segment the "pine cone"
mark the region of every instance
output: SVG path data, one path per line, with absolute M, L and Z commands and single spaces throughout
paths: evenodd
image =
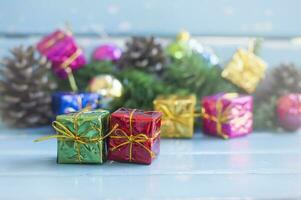
M 4 58 L 1 63 L 2 67 L 0 70 L 0 96 L 1 94 L 0 112 L 1 116 L 5 122 L 14 127 L 29 127 L 48 124 L 52 115 L 51 108 L 51 93 L 56 87 L 56 85 L 47 75 L 51 67 L 51 65 L 45 57 L 35 57 L 35 48 L 31 46 L 27 48 L 21 46 L 11 50 L 12 56 Z
M 161 72 L 165 66 L 166 62 L 166 57 L 161 45 L 161 44 L 157 43 L 153 37 L 133 37 L 130 41 L 126 43 L 126 51 L 123 53 L 119 64 L 122 68 L 131 67 L 139 68 L 147 71 L 154 72 Z
M 255 94 L 257 101 L 264 101 L 268 100 L 271 96 L 275 96 L 278 98 L 281 96 L 291 93 L 301 93 L 301 70 L 298 68 L 293 64 L 283 64 L 273 69 L 269 72 L 268 72 L 266 77 L 261 83 L 258 87 L 258 88 Z
M 270 70 L 267 74 L 265 78 L 259 85 L 254 95 L 255 102 L 254 113 L 255 128 L 262 129 L 269 129 L 280 130 L 280 128 L 277 120 L 276 107 L 276 103 L 278 98 L 284 95 L 291 93 L 301 93 L 301 70 L 296 67 L 295 65 L 291 64 L 283 64 L 279 66 Z

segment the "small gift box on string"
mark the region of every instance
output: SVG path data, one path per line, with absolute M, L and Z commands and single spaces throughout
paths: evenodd
M 71 33 L 71 32 L 60 30 L 58 30 L 46 36 L 37 44 L 38 51 L 48 59 L 52 64 L 52 69 L 57 76 L 62 79 L 68 78 L 71 87 L 73 91 L 77 91 L 78 89 L 72 72 L 82 67 L 86 64 L 86 60 L 82 51 L 77 45 Z
M 103 163 L 106 159 L 106 155 L 105 138 L 112 133 L 111 132 L 107 132 L 108 128 L 108 123 L 109 111 L 103 110 L 88 111 L 84 110 L 77 112 L 57 116 L 55 121 L 51 124 L 57 133 L 56 135 L 52 135 L 40 138 L 34 141 L 41 141 L 53 138 L 57 138 L 58 141 L 57 146 L 57 163 L 88 163 L 99 164 Z M 111 130 L 114 131 L 114 128 Z
M 293 94 L 288 94 L 283 96 L 278 99 L 277 104 L 277 108 L 278 122 L 281 127 L 288 131 L 294 131 L 300 128 L 301 126 L 301 94 L 295 93 L 291 93 Z
M 226 66 L 221 75 L 223 78 L 227 79 L 237 86 L 243 89 L 247 92 L 250 93 L 254 92 L 259 82 L 264 78 L 267 65 L 259 56 L 255 55 L 255 45 L 259 45 L 258 39 L 254 41 L 250 41 L 248 50 L 242 49 L 238 49 L 235 53 L 230 61 Z
M 101 107 L 101 98 L 102 98 L 99 94 L 95 93 L 83 92 L 79 93 L 67 92 L 57 92 L 52 95 L 52 109 L 54 114 L 56 115 L 67 114 L 67 113 L 79 111 L 88 106 L 93 110 Z
M 221 137 L 225 139 L 237 137 L 246 135 L 252 132 L 253 124 L 253 113 L 252 115 L 253 107 L 253 100 L 252 96 L 246 95 L 240 95 L 236 93 L 226 93 L 224 94 L 219 94 L 211 96 L 204 97 L 202 100 L 202 109 L 203 127 L 203 131 L 208 134 Z
M 121 108 L 111 114 L 110 123 L 110 128 L 112 132 L 108 139 L 108 159 L 111 160 L 123 162 L 129 162 L 145 164 L 151 164 L 152 160 L 159 154 L 160 148 L 160 138 L 161 116 L 161 112 L 149 111 L 145 111 L 133 109 Z
M 162 118 L 161 137 L 170 138 L 192 138 L 194 131 L 194 120 L 196 99 L 195 95 L 185 96 L 169 95 L 171 96 L 160 96 L 153 101 L 155 110 L 163 113 Z

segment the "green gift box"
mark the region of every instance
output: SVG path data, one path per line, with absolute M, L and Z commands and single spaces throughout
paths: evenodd
M 106 156 L 105 139 L 109 134 L 106 135 L 108 128 L 108 123 L 109 111 L 98 109 L 100 110 L 88 111 L 83 111 L 72 113 L 60 115 L 57 116 L 55 121 L 51 124 L 57 133 L 56 135 L 48 136 L 39 139 L 36 141 L 40 141 L 52 138 L 57 138 L 57 162 L 60 163 L 93 163 L 93 164 L 105 162 Z

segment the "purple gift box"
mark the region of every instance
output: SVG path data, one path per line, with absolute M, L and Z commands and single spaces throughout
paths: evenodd
M 52 69 L 59 77 L 63 79 L 67 78 L 68 74 L 69 73 L 80 68 L 86 64 L 86 60 L 80 48 L 76 44 L 74 39 L 72 35 L 62 31 L 58 30 L 49 35 L 44 37 L 37 45 L 37 48 L 40 53 L 45 56 L 52 62 Z
M 253 107 L 253 100 L 252 96 L 248 95 L 240 95 L 236 93 L 222 93 L 217 95 L 208 96 L 203 98 L 201 104 L 202 104 L 203 128 L 204 133 L 211 135 L 218 136 L 224 138 L 224 139 L 237 137 L 246 135 L 252 132 L 253 128 L 253 113 L 252 115 Z

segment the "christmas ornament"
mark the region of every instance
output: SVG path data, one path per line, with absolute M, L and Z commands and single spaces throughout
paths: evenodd
M 193 39 L 191 39 L 189 32 L 185 31 L 181 31 L 177 36 L 176 40 L 167 46 L 167 54 L 174 59 L 179 60 L 185 58 L 183 57 L 188 57 L 192 55 L 193 54 L 199 55 L 201 59 L 202 59 L 206 62 L 212 66 L 218 65 L 219 63 L 219 59 L 213 51 L 213 50 L 207 47 L 205 47 L 197 41 Z
M 236 53 L 233 56 L 231 60 L 227 65 L 223 71 L 222 73 L 222 77 L 229 80 L 230 81 L 234 84 L 243 89 L 247 92 L 250 93 L 254 92 L 257 86 L 261 79 L 263 79 L 267 65 L 264 61 L 253 53 L 253 49 L 250 49 L 247 51 L 243 49 L 238 49 Z
M 105 97 L 112 97 L 110 98 L 120 97 L 122 94 L 122 85 L 119 80 L 112 76 L 113 75 L 106 74 L 104 75 L 99 75 L 95 77 L 90 81 L 89 85 L 89 89 L 91 92 L 95 92 L 100 94 Z
M 182 31 L 176 36 L 176 40 L 178 41 L 182 41 L 185 42 L 189 41 L 191 37 L 189 32 L 187 31 Z
M 166 57 L 161 45 L 161 44 L 157 43 L 153 37 L 133 37 L 131 40 L 126 43 L 126 48 L 125 52 L 123 52 L 119 65 L 124 68 L 132 67 L 152 72 L 158 72 L 162 71 L 165 66 L 166 62 Z
M 112 133 L 107 131 L 108 127 L 107 127 L 109 115 L 109 111 L 104 110 L 100 110 L 90 111 L 83 110 L 76 113 L 71 113 L 57 116 L 55 121 L 51 124 L 57 133 L 56 135 L 52 135 L 43 137 L 34 141 L 37 142 L 42 141 L 54 138 L 57 138 L 58 142 L 57 149 L 57 163 L 87 163 L 100 164 L 106 161 L 106 150 L 105 139 Z
M 171 95 L 167 96 L 161 96 L 157 97 L 154 101 L 154 109 L 162 113 L 161 137 L 172 138 L 191 138 L 194 132 L 193 127 L 194 129 L 194 114 L 196 101 L 196 97 L 194 95 L 188 96 L 184 96 Z
M 207 62 L 210 63 L 211 66 L 214 66 L 219 65 L 219 59 L 218 57 L 212 49 L 208 47 L 203 47 L 205 48 L 200 48 L 193 50 L 197 52 L 198 52 L 203 59 Z
M 28 127 L 48 124 L 52 116 L 51 109 L 51 93 L 56 88 L 56 84 L 48 78 L 48 74 L 51 67 L 51 63 L 49 63 L 45 57 L 38 57 L 35 51 L 35 48 L 31 46 L 27 48 L 21 47 L 14 48 L 11 52 L 13 56 L 5 58 L 1 61 L 2 67 L 0 70 L 0 91 L 1 97 L 0 110 L 2 119 L 12 126 L 17 127 Z
M 81 49 L 77 45 L 71 33 L 68 33 L 61 30 L 58 30 L 43 38 L 37 45 L 38 50 L 41 54 L 46 56 L 48 60 L 52 61 L 52 68 L 55 74 L 60 78 L 64 79 L 68 77 L 69 82 L 71 87 L 73 91 L 77 91 L 77 86 L 74 78 L 72 72 L 82 67 L 87 63 Z
M 280 97 L 293 93 L 301 93 L 301 71 L 298 67 L 293 64 L 281 64 L 280 66 L 270 69 L 267 74 L 265 78 L 259 85 L 254 95 L 255 104 L 254 109 L 254 125 L 256 129 L 267 129 L 277 131 L 277 130 L 281 131 L 277 118 L 277 114 L 276 112 L 277 106 L 277 102 Z
M 281 64 L 280 66 L 273 68 L 269 70 L 264 80 L 259 84 L 258 88 L 255 93 L 256 100 L 261 102 L 262 101 L 268 100 L 270 97 L 274 96 L 278 98 L 284 95 L 286 95 L 292 93 L 301 93 L 301 71 L 298 67 L 293 64 Z
M 97 61 L 111 61 L 115 62 L 119 60 L 121 56 L 122 52 L 120 48 L 113 44 L 105 44 L 96 48 L 93 53 L 93 59 Z
M 102 107 L 102 99 L 101 95 L 97 94 L 98 93 L 78 92 L 79 93 L 71 92 L 55 92 L 52 96 L 52 109 L 54 114 L 57 115 L 66 114 L 71 112 L 80 111 L 88 106 L 93 110 Z
M 149 111 L 144 111 L 132 109 L 121 108 L 111 114 L 110 121 L 110 127 L 113 132 L 109 137 L 108 146 L 108 159 L 111 160 L 125 162 L 131 162 L 145 164 L 151 164 L 152 160 L 157 156 L 160 150 L 160 136 L 161 116 L 161 112 Z
M 114 63 L 110 61 L 104 61 L 100 62 L 96 61 L 92 61 L 89 63 L 83 68 L 82 69 L 75 72 L 74 75 L 76 78 L 77 84 L 79 88 L 80 91 L 87 90 L 88 86 L 90 82 L 94 77 L 98 75 L 107 74 L 116 76 L 117 73 L 117 76 L 120 72 Z M 61 84 L 59 85 L 61 90 L 66 90 L 69 89 L 65 87 L 66 84 L 64 85 L 61 80 L 60 82 Z
M 204 132 L 208 134 L 217 136 L 221 137 L 225 139 L 237 137 L 246 135 L 252 132 L 253 120 L 252 114 L 253 106 L 253 101 L 252 96 L 246 95 L 239 95 L 236 93 L 227 93 L 225 94 L 219 94 L 211 96 L 204 97 L 202 100 L 202 108 L 203 128 Z
M 121 97 L 122 93 L 123 87 L 120 81 L 111 75 L 105 74 L 107 75 L 99 75 L 93 78 L 90 82 L 88 87 L 90 92 L 96 93 L 100 94 L 103 98 L 102 99 L 102 103 L 104 107 L 108 107 L 113 99 Z
M 278 119 L 279 125 L 288 131 L 295 131 L 301 127 L 301 95 L 300 93 L 298 94 L 290 94 L 283 96 L 278 100 L 277 105 L 277 109 Z
M 192 52 L 192 50 L 189 44 L 190 36 L 190 34 L 186 31 L 181 31 L 177 36 L 176 40 L 167 46 L 167 54 L 174 59 L 181 59 L 184 57 L 190 56 Z

